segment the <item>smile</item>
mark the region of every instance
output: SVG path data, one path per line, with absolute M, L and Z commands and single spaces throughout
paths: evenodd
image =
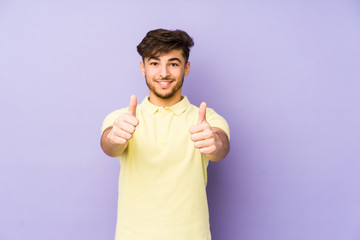
M 169 86 L 173 81 L 157 81 L 157 82 L 161 87 L 165 88 Z

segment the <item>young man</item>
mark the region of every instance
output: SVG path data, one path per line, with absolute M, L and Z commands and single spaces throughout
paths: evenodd
M 194 45 L 193 41 L 186 32 L 179 30 L 173 31 L 158 29 L 149 32 L 136 49 L 142 57 L 140 69 L 149 88 L 149 95 L 138 106 L 136 96 L 131 96 L 129 106 L 111 113 L 105 118 L 102 129 L 101 145 L 104 152 L 108 155 L 114 157 L 119 157 L 121 167 L 119 179 L 119 189 L 117 223 L 115 240 L 211 240 L 209 218 L 206 194 L 207 172 L 207 167 L 209 160 L 218 161 L 224 158 L 229 150 L 229 128 L 226 121 L 212 109 L 206 107 L 206 103 L 202 103 L 199 108 L 191 104 L 186 97 L 181 95 L 183 80 L 189 73 L 190 67 L 189 56 L 190 48 Z

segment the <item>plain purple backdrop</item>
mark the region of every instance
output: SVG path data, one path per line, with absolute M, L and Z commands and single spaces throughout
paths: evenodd
M 136 46 L 148 31 L 155 28 L 184 29 L 195 39 L 195 45 L 190 55 L 191 69 L 189 77 L 185 79 L 184 92 L 195 105 L 204 101 L 227 119 L 231 129 L 231 153 L 220 163 L 210 163 L 208 192 L 213 240 L 360 240 L 360 1 L 337 1 L 180 1 L 40 1 L 19 1 L 1 0 L 0 5 L 0 225 L 0 240 L 34 239 L 39 240 L 97 240 L 113 239 L 115 231 L 118 175 L 120 167 L 118 161 L 103 154 L 99 145 L 101 121 L 111 111 L 128 105 L 130 94 L 136 94 L 140 100 L 149 93 L 139 70 L 140 58 L 136 51 Z

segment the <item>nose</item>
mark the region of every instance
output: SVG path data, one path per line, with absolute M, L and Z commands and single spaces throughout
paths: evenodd
M 169 75 L 169 73 L 167 65 L 163 65 L 162 67 L 161 65 L 160 72 L 160 77 L 163 78 L 168 77 Z

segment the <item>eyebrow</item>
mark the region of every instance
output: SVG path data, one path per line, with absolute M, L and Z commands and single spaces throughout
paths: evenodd
M 168 60 L 171 61 L 177 61 L 181 63 L 181 60 L 178 58 L 172 58 Z
M 158 57 L 150 57 L 150 59 L 149 57 L 147 61 L 149 62 L 151 60 L 161 61 L 160 60 Z
M 159 61 L 161 60 L 157 57 L 150 57 L 147 61 L 149 62 L 151 60 Z M 176 58 L 172 58 L 167 61 L 179 61 L 177 62 L 182 63 L 180 59 L 175 57 Z

